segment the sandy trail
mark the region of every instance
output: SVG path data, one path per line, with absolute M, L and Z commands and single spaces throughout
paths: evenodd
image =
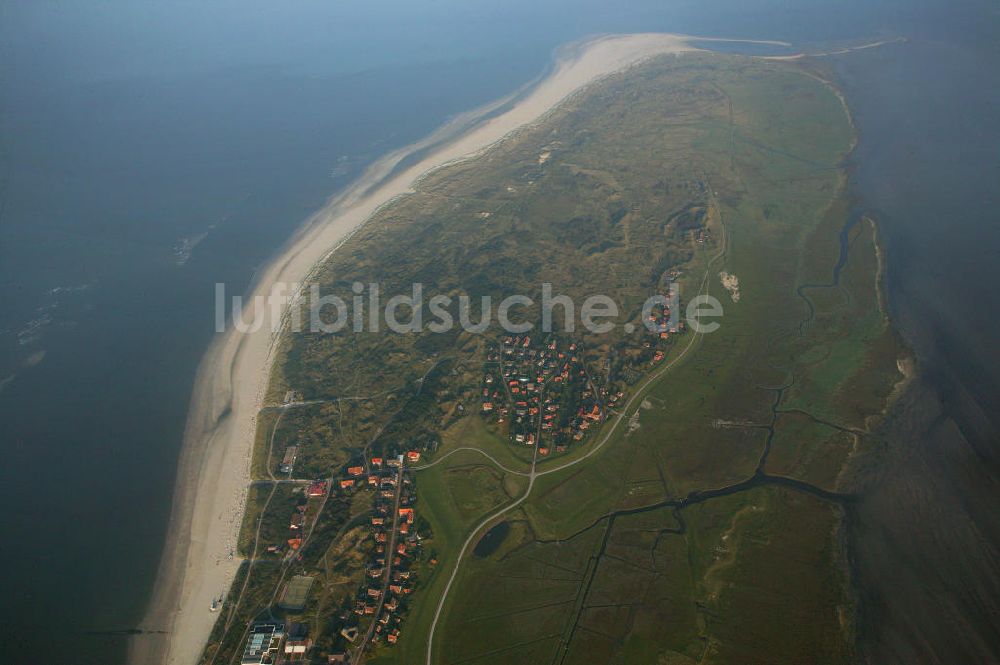
M 149 633 L 136 637 L 130 645 L 130 663 L 196 664 L 218 614 L 208 611 L 213 597 L 227 593 L 241 561 L 228 558 L 236 544 L 250 477 L 250 461 L 257 413 L 263 405 L 276 342 L 267 310 L 260 330 L 246 334 L 231 330 L 217 337 L 199 366 L 180 460 L 173 511 L 153 600 L 141 627 Z M 684 36 L 667 34 L 637 34 L 599 37 L 563 50 L 549 74 L 527 91 L 460 118 L 422 142 L 383 158 L 368 169 L 361 179 L 310 219 L 256 280 L 253 295 L 267 295 L 275 284 L 305 282 L 312 271 L 382 206 L 408 192 L 423 175 L 446 164 L 475 156 L 517 129 L 536 122 L 563 100 L 596 80 L 657 55 L 695 50 Z M 244 316 L 248 321 L 255 314 L 250 306 Z M 400 167 L 407 156 L 416 163 Z

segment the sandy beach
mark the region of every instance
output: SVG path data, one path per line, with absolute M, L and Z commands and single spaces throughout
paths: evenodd
M 250 460 L 257 414 L 263 405 L 277 339 L 265 310 L 263 327 L 252 333 L 229 332 L 218 335 L 200 364 L 189 412 L 168 536 L 152 602 L 141 627 L 146 632 L 131 641 L 129 659 L 133 663 L 196 664 L 218 614 L 208 611 L 213 598 L 226 593 L 241 562 L 228 556 L 236 546 L 250 475 Z M 518 129 L 535 122 L 569 96 L 602 77 L 657 55 L 695 50 L 684 37 L 665 33 L 599 37 L 563 49 L 549 74 L 522 93 L 456 119 L 424 141 L 391 154 L 373 164 L 357 182 L 309 219 L 255 281 L 253 295 L 268 294 L 276 283 L 300 283 L 376 211 L 400 195 L 405 195 L 423 175 L 443 165 L 475 156 Z M 407 156 L 416 163 L 400 167 Z

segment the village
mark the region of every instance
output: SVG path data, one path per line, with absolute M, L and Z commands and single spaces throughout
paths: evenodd
M 570 440 L 581 440 L 590 426 L 601 422 L 606 414 L 602 400 L 606 397 L 605 391 L 598 389 L 588 375 L 578 345 L 572 341 L 561 346 L 556 338 L 543 344 L 526 335 L 504 337 L 500 345 L 488 350 L 482 392 L 482 413 L 496 417 L 494 423 L 504 426 L 511 442 L 537 448 L 540 455 L 548 455 L 553 447 L 556 452 L 564 452 Z
M 608 417 L 609 413 L 623 398 L 627 389 L 650 366 L 661 362 L 665 356 L 672 336 L 685 332 L 683 323 L 672 324 L 669 305 L 654 305 L 648 316 L 648 325 L 642 327 L 641 341 L 628 339 L 614 352 L 617 362 L 613 368 L 611 357 L 604 356 L 600 363 L 601 371 L 591 371 L 582 343 L 551 334 L 543 338 L 529 335 L 508 335 L 487 350 L 481 389 L 481 415 L 513 444 L 536 448 L 539 456 L 565 452 L 573 445 L 582 441 Z M 667 286 L 662 294 L 665 301 L 670 302 L 671 290 Z
M 420 461 L 421 451 L 411 450 L 393 457 L 371 457 L 346 467 L 333 488 L 325 479 L 309 482 L 288 518 L 287 538 L 284 543 L 270 543 L 265 550 L 270 554 L 280 556 L 287 562 L 295 560 L 322 502 L 334 492 L 348 498 L 360 492 L 372 492 L 372 509 L 368 518 L 368 550 L 363 579 L 351 604 L 339 615 L 331 648 L 313 654 L 315 645 L 305 622 L 257 621 L 250 626 L 240 662 L 244 665 L 265 665 L 296 662 L 358 663 L 367 652 L 381 644 L 391 645 L 397 643 L 401 631 L 407 596 L 413 592 L 416 579 L 414 564 L 420 549 L 420 537 L 416 531 L 413 484 L 406 467 Z M 292 617 L 306 609 L 315 577 L 306 573 L 292 577 L 283 587 L 277 601 L 277 608 Z M 278 467 L 281 471 L 290 473 L 296 452 L 290 446 Z

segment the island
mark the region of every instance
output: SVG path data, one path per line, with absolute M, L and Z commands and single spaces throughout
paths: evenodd
M 249 485 L 232 564 L 237 571 L 229 589 L 209 590 L 214 623 L 201 663 L 334 662 L 375 664 L 851 662 L 857 613 L 841 533 L 853 499 L 849 474 L 878 444 L 873 429 L 906 376 L 906 355 L 880 300 L 881 257 L 875 220 L 846 196 L 847 161 L 856 140 L 849 109 L 824 65 L 812 59 L 751 57 L 706 52 L 686 45 L 620 63 L 482 149 L 459 150 L 370 208 L 332 250 L 324 249 L 307 277 L 320 290 L 302 293 L 289 312 L 307 320 L 322 296 L 368 308 L 339 327 L 287 329 L 275 340 L 266 387 L 255 412 Z M 482 323 L 485 296 L 497 303 L 520 293 L 514 331 Z M 596 294 L 617 305 L 599 332 L 581 322 L 581 304 Z M 699 302 L 717 302 L 715 326 L 700 326 L 688 316 Z M 406 333 L 373 321 L 393 297 Z M 562 299 L 545 325 L 545 293 Z

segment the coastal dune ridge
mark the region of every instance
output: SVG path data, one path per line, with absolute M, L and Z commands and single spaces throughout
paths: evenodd
M 236 549 L 250 479 L 250 469 L 257 414 L 264 404 L 278 337 L 264 307 L 264 324 L 245 334 L 231 329 L 214 339 L 198 368 L 178 468 L 173 508 L 153 597 L 140 627 L 143 632 L 130 640 L 129 662 L 143 665 L 196 664 L 219 615 L 208 611 L 214 597 L 227 594 L 242 560 L 228 555 Z M 477 156 L 516 131 L 537 122 L 561 102 L 598 80 L 656 56 L 700 50 L 690 44 L 696 37 L 665 33 L 644 33 L 628 35 L 602 35 L 561 48 L 549 73 L 519 92 L 456 118 L 424 140 L 387 155 L 370 166 L 356 182 L 308 219 L 265 269 L 256 275 L 251 294 L 266 296 L 276 283 L 303 283 L 341 245 L 381 208 L 411 191 L 423 176 L 446 165 Z M 251 297 L 244 318 L 251 321 L 255 314 Z

